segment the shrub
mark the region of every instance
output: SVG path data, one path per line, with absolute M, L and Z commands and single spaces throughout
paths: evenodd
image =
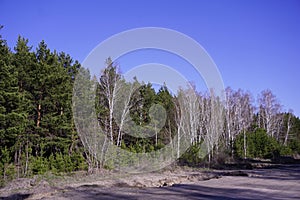
M 193 167 L 193 166 L 197 166 L 199 164 L 203 161 L 202 156 L 202 150 L 201 145 L 197 144 L 190 146 L 187 150 L 187 151 L 183 153 L 179 159 L 179 164 L 183 165 L 187 165 Z
M 38 156 L 40 157 L 32 157 L 31 165 L 31 169 L 34 175 L 35 174 L 44 174 L 45 172 L 49 170 L 49 163 L 47 159 L 43 157 Z
M 296 140 L 292 140 L 289 144 L 288 147 L 289 145 L 289 147 L 293 153 L 297 153 L 300 154 L 300 142 Z
M 294 154 L 293 153 L 292 149 L 288 146 L 283 146 L 283 144 L 280 148 L 280 155 L 282 156 L 286 156 Z
M 273 138 L 267 135 L 266 131 L 262 129 L 259 129 L 254 132 L 250 132 L 246 133 L 246 154 L 248 158 L 272 158 L 278 156 L 279 153 L 280 155 L 280 146 L 278 142 Z M 235 151 L 238 157 L 244 157 L 244 136 L 245 135 L 241 134 L 236 138 L 235 143 Z

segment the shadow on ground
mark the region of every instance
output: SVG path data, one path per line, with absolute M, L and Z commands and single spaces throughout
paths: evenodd
M 223 199 L 231 200 L 236 199 L 242 200 L 263 199 L 284 199 L 284 197 L 277 194 L 273 196 L 268 192 L 253 190 L 248 188 L 246 189 L 217 188 L 213 187 L 202 186 L 193 184 L 179 184 L 171 187 L 151 188 L 130 188 L 126 187 L 122 188 L 109 188 L 99 187 L 95 186 L 87 188 L 79 188 L 70 190 L 62 195 L 62 197 L 70 199 L 109 199 L 131 199 L 129 200 L 138 199 L 171 199 L 175 200 L 184 199 Z M 289 196 L 288 199 L 298 199 L 297 196 Z M 260 185 L 261 187 L 265 186 Z
M 28 199 L 26 198 L 30 197 L 31 194 L 22 194 L 17 193 L 10 196 L 6 197 L 0 197 L 0 200 L 19 200 Z

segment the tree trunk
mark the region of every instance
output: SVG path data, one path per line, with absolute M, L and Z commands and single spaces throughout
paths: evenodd
M 113 141 L 113 106 L 112 106 L 109 111 L 109 125 L 110 131 L 109 129 L 110 133 L 110 139 L 112 143 Z
M 248 158 L 247 157 L 247 151 L 246 138 L 246 134 L 245 130 L 243 131 L 244 137 L 244 159 Z
M 38 114 L 37 119 L 36 127 L 40 127 L 41 115 L 41 104 L 38 104 L 37 111 L 37 116 Z
M 25 149 L 26 157 L 25 165 L 24 176 L 28 175 L 27 174 L 28 168 L 29 159 L 28 144 L 28 140 L 27 140 Z
M 177 158 L 181 157 L 180 156 L 180 130 L 181 126 L 178 127 L 177 136 Z
M 158 142 L 158 135 L 156 126 L 156 122 L 155 125 L 155 144 L 157 148 Z
M 291 115 L 290 113 L 288 118 L 287 125 L 287 130 L 284 141 L 284 144 L 286 147 L 288 139 L 291 126 Z

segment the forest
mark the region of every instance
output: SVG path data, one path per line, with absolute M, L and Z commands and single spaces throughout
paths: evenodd
M 132 83 L 126 82 L 119 71 L 120 67 L 109 58 L 103 63 L 106 67 L 97 81 L 95 99 L 95 107 L 98 125 L 103 130 L 109 143 L 129 152 L 140 153 L 155 152 L 169 144 L 173 144 L 175 151 L 169 155 L 176 157 L 176 163 L 182 165 L 199 166 L 203 163 L 214 163 L 228 157 L 240 159 L 253 158 L 264 158 L 275 159 L 280 156 L 288 156 L 300 154 L 300 119 L 294 115 L 292 110 L 285 111 L 272 91 L 265 89 L 256 99 L 250 93 L 241 89 L 234 90 L 229 87 L 225 90 L 226 97 L 223 101 L 215 95 L 213 91 L 196 91 L 192 85 L 187 89 L 180 89 L 176 94 L 172 94 L 165 85 L 156 91 L 150 83 L 139 82 L 138 77 Z M 93 174 L 98 169 L 114 169 L 116 165 L 108 159 L 109 152 L 106 148 L 101 151 L 101 155 L 95 155 L 88 138 L 89 134 L 79 134 L 75 125 L 72 107 L 73 90 L 77 74 L 82 70 L 89 76 L 89 72 L 83 69 L 78 61 L 74 61 L 71 56 L 65 53 L 49 49 L 45 41 L 41 41 L 35 49 L 28 45 L 28 39 L 19 36 L 14 49 L 9 48 L 4 38 L 0 37 L 0 186 L 15 178 L 28 177 L 49 172 L 56 174 L 66 174 L 83 170 Z M 150 137 L 138 137 L 143 130 L 135 127 L 121 126 L 129 117 L 135 124 L 143 127 L 152 123 L 151 107 L 153 104 L 162 106 L 165 110 L 165 123 L 157 125 Z M 121 107 L 118 103 L 117 93 L 127 104 Z M 180 146 L 182 140 L 189 144 L 189 149 L 183 150 Z M 206 155 L 200 156 L 203 150 L 201 146 L 205 141 Z M 117 110 L 122 114 L 118 120 L 113 114 Z M 117 87 L 118 82 L 130 92 L 125 94 L 123 88 Z M 90 77 L 91 81 L 96 78 Z

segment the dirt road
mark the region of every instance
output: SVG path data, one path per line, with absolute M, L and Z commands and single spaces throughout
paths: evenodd
M 145 199 L 172 199 L 176 200 L 183 199 L 240 199 L 244 200 L 257 199 L 290 199 L 300 199 L 300 165 L 289 165 L 271 169 L 265 169 L 242 171 L 246 173 L 239 174 L 231 173 L 224 174 L 219 178 L 215 178 L 204 181 L 194 181 L 185 183 L 175 184 L 173 186 L 161 187 L 133 187 L 129 185 L 123 184 L 116 185 L 112 187 L 108 187 L 104 185 L 95 184 L 66 187 L 48 195 L 41 196 L 44 199 L 86 199 Z M 39 196 L 29 194 L 18 195 L 19 198 L 38 199 Z M 13 199 L 17 195 L 10 195 L 2 199 Z

